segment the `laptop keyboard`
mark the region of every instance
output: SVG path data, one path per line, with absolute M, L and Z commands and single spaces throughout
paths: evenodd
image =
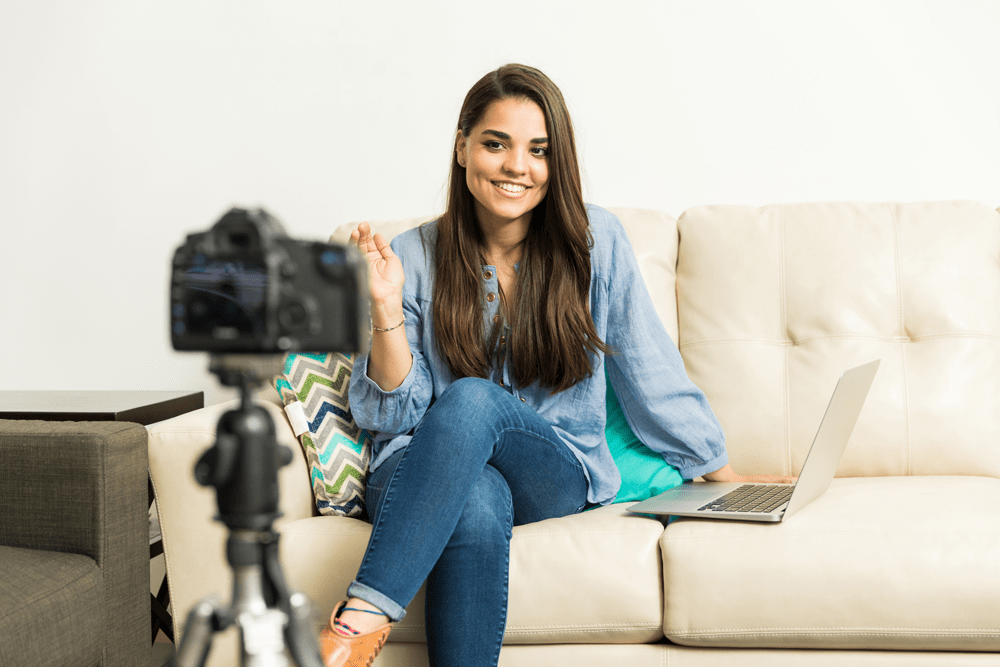
M 731 492 L 720 497 L 699 508 L 699 511 L 767 513 L 772 512 L 787 502 L 794 488 L 795 487 L 788 485 L 747 484 L 740 487 Z

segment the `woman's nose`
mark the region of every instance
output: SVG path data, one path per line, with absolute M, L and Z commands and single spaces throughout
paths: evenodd
M 504 168 L 507 172 L 515 174 L 520 174 L 525 172 L 525 156 L 519 151 L 509 151 L 506 155 L 506 159 L 504 162 Z

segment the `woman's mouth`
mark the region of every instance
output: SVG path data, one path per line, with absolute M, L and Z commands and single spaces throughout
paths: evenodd
M 524 185 L 506 182 L 498 182 L 494 181 L 493 184 L 505 192 L 513 194 L 519 194 L 525 192 L 529 187 Z

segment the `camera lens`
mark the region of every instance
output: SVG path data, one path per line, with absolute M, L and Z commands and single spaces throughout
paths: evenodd
M 283 329 L 287 331 L 298 331 L 304 328 L 309 318 L 308 310 L 302 302 L 297 300 L 293 300 L 282 304 L 278 313 L 279 321 Z

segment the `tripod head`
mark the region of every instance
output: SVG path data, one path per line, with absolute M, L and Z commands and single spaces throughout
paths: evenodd
M 252 404 L 251 391 L 280 372 L 284 362 L 281 357 L 270 355 L 213 355 L 209 370 L 218 375 L 223 385 L 238 387 L 242 393 L 240 409 L 226 412 L 220 420 L 215 445 L 204 453 L 196 465 L 195 474 L 198 483 L 216 488 L 219 513 L 216 517 L 232 530 L 269 531 L 275 519 L 280 518 L 277 470 L 291 462 L 293 454 L 287 447 L 278 445 L 274 423 L 265 409 Z
M 200 484 L 215 487 L 219 512 L 215 517 L 229 528 L 226 553 L 234 575 L 232 604 L 224 609 L 213 599 L 207 597 L 189 613 L 176 661 L 177 667 L 199 667 L 204 664 L 211 646 L 212 634 L 235 624 L 240 627 L 243 646 L 241 665 L 245 667 L 288 667 L 290 654 L 300 667 L 322 667 L 315 627 L 310 626 L 310 605 L 304 595 L 291 593 L 286 585 L 278 556 L 278 535 L 272 524 L 280 516 L 277 471 L 292 461 L 293 451 L 277 443 L 274 421 L 263 407 L 253 405 L 251 394 L 253 389 L 279 373 L 283 366 L 283 358 L 273 355 L 213 355 L 210 367 L 224 385 L 240 387 L 242 405 L 220 417 L 215 444 L 202 455 L 195 468 L 195 476 Z

